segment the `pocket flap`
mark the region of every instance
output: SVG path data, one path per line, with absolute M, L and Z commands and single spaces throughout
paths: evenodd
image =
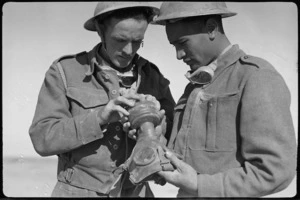
M 109 99 L 105 91 L 105 90 L 98 89 L 82 88 L 68 87 L 67 90 L 67 96 L 72 99 L 76 101 L 81 104 L 84 108 L 88 108 L 95 107 L 106 104 L 108 103 Z

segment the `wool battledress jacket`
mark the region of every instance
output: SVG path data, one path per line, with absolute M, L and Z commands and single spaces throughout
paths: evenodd
M 59 181 L 81 188 L 84 188 L 98 193 L 107 194 L 117 177 L 113 173 L 129 156 L 135 144 L 134 140 L 126 139 L 128 136 L 124 133 L 120 122 L 110 123 L 105 126 L 100 126 L 97 114 L 110 100 L 119 96 L 119 82 L 115 70 L 102 69 L 103 60 L 96 59 L 96 52 L 101 44 L 99 44 L 89 52 L 84 52 L 74 55 L 65 56 L 60 58 L 53 63 L 47 72 L 39 94 L 38 101 L 33 121 L 29 131 L 35 149 L 41 156 L 47 156 L 58 155 L 58 166 L 57 177 Z M 137 93 L 150 94 L 154 96 L 161 104 L 161 108 L 166 111 L 167 123 L 167 130 L 166 137 L 171 130 L 174 107 L 175 103 L 169 89 L 169 81 L 163 76 L 155 65 L 136 54 L 134 64 L 138 71 L 137 89 Z M 61 73 L 65 73 L 66 81 L 62 79 Z M 57 66 L 61 64 L 62 72 Z
M 211 83 L 204 85 L 198 85 L 188 84 L 183 94 L 175 107 L 174 123 L 168 147 L 183 156 L 183 160 L 192 166 L 198 172 L 198 197 L 253 197 L 262 196 L 277 192 L 286 188 L 294 178 L 296 171 L 296 141 L 290 109 L 291 98 L 290 93 L 281 75 L 276 71 L 272 65 L 263 59 L 245 54 L 237 45 L 233 45 L 218 61 L 216 71 Z M 180 189 L 177 196 L 182 197 L 192 196 Z

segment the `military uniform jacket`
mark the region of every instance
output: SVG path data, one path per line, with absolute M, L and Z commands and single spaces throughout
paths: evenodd
M 127 134 L 123 132 L 122 125 L 120 122 L 110 123 L 100 128 L 100 120 L 97 116 L 98 111 L 101 111 L 110 99 L 116 98 L 119 94 L 119 84 L 115 70 L 101 69 L 102 61 L 96 60 L 96 51 L 99 46 L 98 44 L 94 49 L 87 53 L 85 52 L 60 58 L 53 63 L 47 72 L 39 94 L 38 101 L 33 121 L 29 131 L 35 150 L 42 156 L 58 155 L 59 159 L 58 164 L 58 180 L 69 184 L 75 186 L 106 194 L 108 193 L 116 178 L 113 172 L 130 156 L 131 151 L 135 145 L 135 141 L 127 138 Z M 160 102 L 161 106 L 166 112 L 168 126 L 172 126 L 173 111 L 175 103 L 171 95 L 169 87 L 169 82 L 160 72 L 156 66 L 138 55 L 136 55 L 138 58 L 135 64 L 138 69 L 138 80 L 137 93 L 150 94 L 154 96 Z M 64 82 L 60 73 L 64 73 L 67 81 Z M 58 65 L 64 70 L 60 71 Z
M 290 110 L 290 103 L 291 99 L 289 91 L 281 75 L 265 60 L 246 54 L 235 45 L 224 54 L 218 62 L 214 77 L 211 83 L 204 86 L 188 84 L 175 109 L 174 123 L 168 147 L 183 155 L 184 161 L 191 165 L 198 173 L 198 197 L 251 197 L 262 196 L 279 191 L 287 187 L 294 177 L 296 170 L 296 140 Z M 180 189 L 178 196 L 191 196 Z

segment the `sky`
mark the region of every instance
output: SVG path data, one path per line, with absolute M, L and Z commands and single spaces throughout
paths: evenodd
M 91 50 L 101 40 L 96 32 L 87 31 L 83 27 L 84 22 L 93 16 L 96 2 L 12 2 L 6 2 L 2 8 L 2 93 L 3 151 L 3 156 L 32 157 L 39 157 L 32 145 L 28 131 L 33 118 L 38 95 L 46 72 L 54 60 L 62 56 Z M 243 51 L 250 55 L 261 57 L 269 61 L 283 77 L 291 93 L 292 100 L 291 109 L 296 134 L 298 131 L 298 24 L 297 5 L 291 2 L 252 2 L 247 3 L 227 2 L 228 9 L 238 13 L 237 15 L 223 20 L 225 32 L 232 44 L 238 44 Z M 157 65 L 166 78 L 170 80 L 170 88 L 175 100 L 178 100 L 188 82 L 184 76 L 189 67 L 181 61 L 176 59 L 175 48 L 170 45 L 167 39 L 164 27 L 157 25 L 150 25 L 145 35 L 144 46 L 137 52 L 142 56 Z M 161 2 L 150 2 L 156 6 L 160 6 Z

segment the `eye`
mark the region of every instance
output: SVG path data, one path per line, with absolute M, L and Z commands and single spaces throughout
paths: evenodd
M 127 41 L 123 39 L 119 38 L 116 38 L 115 41 L 119 43 L 126 43 Z
M 186 40 L 184 41 L 179 42 L 179 44 L 181 47 L 186 46 L 184 45 L 188 42 Z
M 143 41 L 133 41 L 132 43 L 135 45 L 141 47 L 139 46 L 143 46 Z

